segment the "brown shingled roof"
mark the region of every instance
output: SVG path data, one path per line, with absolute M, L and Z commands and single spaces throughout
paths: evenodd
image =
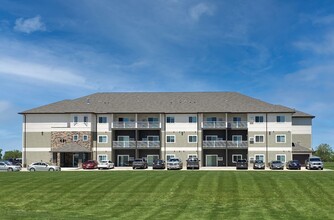
M 66 100 L 46 105 L 22 112 L 19 114 L 58 113 L 197 113 L 216 112 L 239 113 L 264 113 L 268 112 L 290 113 L 294 113 L 296 110 L 283 106 L 270 104 L 257 99 L 234 92 L 145 92 L 141 93 L 136 92 L 132 93 L 97 93 L 72 100 Z

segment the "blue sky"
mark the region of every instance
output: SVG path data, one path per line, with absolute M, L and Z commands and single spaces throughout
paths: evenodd
M 251 1 L 225 0 L 210 1 L 200 0 L 126 0 L 122 1 L 110 0 L 39 0 L 29 1 L 1 0 L 0 11 L 0 146 L 3 150 L 21 149 L 22 117 L 18 112 L 65 99 L 71 99 L 98 92 L 165 91 L 236 91 L 275 104 L 281 104 L 317 116 L 313 121 L 313 148 L 325 142 L 334 147 L 334 122 L 331 117 L 334 107 L 334 1 L 323 1 L 258 0 Z

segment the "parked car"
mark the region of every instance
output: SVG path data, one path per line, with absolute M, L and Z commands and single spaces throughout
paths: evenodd
M 12 164 L 6 161 L 0 161 L 0 171 L 6 171 L 10 172 L 15 171 L 19 171 L 21 170 L 21 166 L 15 165 Z
M 165 169 L 165 161 L 160 159 L 157 160 L 156 159 L 153 163 L 153 167 L 152 165 L 153 169 Z
M 16 165 L 22 167 L 22 158 L 11 158 L 7 160 L 13 165 Z
M 113 169 L 114 167 L 114 163 L 112 161 L 108 160 L 102 160 L 98 163 L 97 168 L 101 170 L 102 169 Z
M 187 161 L 187 169 L 199 169 L 200 165 L 199 164 L 200 160 L 198 158 L 192 157 L 193 158 L 188 158 Z
M 265 163 L 261 160 L 255 160 L 253 165 L 253 169 L 265 169 Z
M 246 159 L 239 159 L 238 161 L 237 159 L 236 165 L 236 169 L 248 169 L 248 163 Z
M 98 162 L 95 160 L 88 160 L 83 163 L 82 164 L 82 168 L 85 169 L 96 169 L 98 165 Z
M 179 170 L 183 168 L 183 162 L 178 158 L 172 158 L 168 160 L 167 165 L 167 170 L 174 169 L 179 169 Z
M 31 172 L 38 171 L 61 171 L 61 168 L 58 166 L 54 165 L 50 165 L 44 162 L 36 162 L 34 163 L 33 163 L 29 165 L 28 164 L 27 170 Z
M 148 168 L 148 165 L 146 160 L 142 158 L 143 159 L 135 159 L 132 164 L 133 169 L 135 169 L 139 168 L 144 169 Z
M 306 169 L 319 169 L 323 170 L 323 162 L 322 162 L 320 157 L 315 156 L 311 156 L 313 157 L 308 158 L 305 162 Z
M 283 170 L 284 168 L 284 163 L 278 160 L 274 161 L 271 161 L 270 164 L 270 169 L 275 170 L 273 169 L 278 169 Z
M 299 161 L 297 160 L 291 160 L 287 162 L 286 167 L 288 169 L 296 169 L 301 170 L 301 165 Z

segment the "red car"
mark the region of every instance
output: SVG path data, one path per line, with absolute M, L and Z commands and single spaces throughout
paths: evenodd
M 98 162 L 94 160 L 89 160 L 87 161 L 82 164 L 82 168 L 85 169 L 96 169 L 98 165 Z

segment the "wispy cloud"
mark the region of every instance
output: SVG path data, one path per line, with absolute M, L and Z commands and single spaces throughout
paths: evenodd
M 15 23 L 14 30 L 19 32 L 23 32 L 29 34 L 33 32 L 40 31 L 45 31 L 46 29 L 45 24 L 41 21 L 41 17 L 39 16 L 34 16 L 36 17 L 26 19 L 22 18 L 18 18 Z
M 200 3 L 196 5 L 192 7 L 191 7 L 189 12 L 190 16 L 194 21 L 198 21 L 202 16 L 207 15 L 212 16 L 214 13 L 214 6 L 207 3 Z

